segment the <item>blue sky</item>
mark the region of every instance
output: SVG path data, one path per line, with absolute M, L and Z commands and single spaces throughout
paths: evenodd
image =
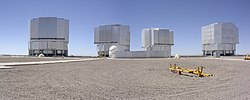
M 18 54 L 23 55 L 28 54 L 29 28 L 29 22 L 32 18 L 49 16 L 54 17 L 59 17 L 69 19 L 70 23 L 70 33 L 69 54 L 78 55 L 96 55 L 96 46 L 93 44 L 94 28 L 100 25 L 109 24 L 122 24 L 130 26 L 131 36 L 131 51 L 141 50 L 141 32 L 142 28 L 167 28 L 174 31 L 174 39 L 175 44 L 172 49 L 172 55 L 176 54 L 191 55 L 201 54 L 201 32 L 200 28 L 205 25 L 216 22 L 232 22 L 240 29 L 240 43 L 237 47 L 237 54 L 243 54 L 250 53 L 250 8 L 250 0 L 0 0 L 0 54 Z

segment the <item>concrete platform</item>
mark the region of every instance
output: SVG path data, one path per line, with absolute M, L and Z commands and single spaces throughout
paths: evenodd
M 61 63 L 74 62 L 86 61 L 95 60 L 99 60 L 96 58 L 90 58 L 88 59 L 82 59 L 68 60 L 64 60 L 50 61 L 43 61 L 29 62 L 15 62 L 1 63 L 0 64 L 1 67 L 0 68 L 2 69 L 5 68 L 9 68 L 5 66 L 19 66 L 30 65 L 34 65 L 49 64 Z
M 11 69 L 13 67 L 5 66 L 0 66 L 0 69 Z

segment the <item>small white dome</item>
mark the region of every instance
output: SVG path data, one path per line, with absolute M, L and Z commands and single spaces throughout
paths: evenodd
M 174 58 L 179 59 L 180 59 L 181 56 L 178 54 L 176 54 Z
M 113 45 L 109 48 L 109 53 L 111 53 L 112 54 L 118 50 L 117 46 Z
M 109 57 L 113 58 L 112 57 L 116 54 L 114 53 L 118 50 L 117 46 L 113 45 L 109 48 Z
M 44 54 L 43 55 L 42 53 L 37 56 L 39 57 L 45 57 Z

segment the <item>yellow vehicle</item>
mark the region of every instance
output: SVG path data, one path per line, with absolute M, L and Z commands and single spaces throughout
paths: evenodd
M 246 55 L 244 58 L 244 60 L 250 60 L 250 55 Z
M 213 76 L 213 74 L 207 74 L 203 73 L 204 67 L 198 67 L 195 69 L 191 69 L 183 68 L 179 66 L 178 67 L 175 63 L 174 65 L 170 64 L 169 69 L 171 72 L 178 73 L 180 75 L 183 73 L 189 73 L 197 75 L 198 77 L 202 77 Z

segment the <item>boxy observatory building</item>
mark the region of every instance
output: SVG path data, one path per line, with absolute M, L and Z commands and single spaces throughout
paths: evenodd
M 146 28 L 142 30 L 142 46 L 144 49 L 144 51 L 120 51 L 119 48 L 114 47 L 116 46 L 111 46 L 110 49 L 110 57 L 113 58 L 149 58 L 156 57 L 154 58 L 170 57 L 171 55 L 171 48 L 173 44 L 174 46 L 173 35 L 173 31 L 168 29 L 156 28 Z
M 145 51 L 163 51 L 165 56 L 170 57 L 171 55 L 171 48 L 173 44 L 174 46 L 173 32 L 172 30 L 160 28 L 146 28 L 142 30 L 142 47 L 143 47 Z
M 217 56 L 235 55 L 236 49 L 236 44 L 240 43 L 239 42 L 239 30 L 233 23 L 229 22 L 217 22 L 219 23 L 215 23 L 204 26 L 201 28 L 202 38 L 202 47 L 203 55 L 206 56 L 206 55 Z
M 118 51 L 129 51 L 130 49 L 130 29 L 128 25 L 112 24 L 114 25 L 105 25 L 97 27 L 94 30 L 94 44 L 98 45 L 97 46 L 97 52 L 99 56 L 104 56 L 108 57 L 109 55 L 109 49 L 112 45 L 116 46 Z
M 46 56 L 67 56 L 68 54 L 69 33 L 69 20 L 63 18 L 49 17 L 41 17 L 37 18 L 33 18 L 30 22 L 30 32 L 29 51 L 29 55 L 34 56 L 34 55 L 43 54 Z

